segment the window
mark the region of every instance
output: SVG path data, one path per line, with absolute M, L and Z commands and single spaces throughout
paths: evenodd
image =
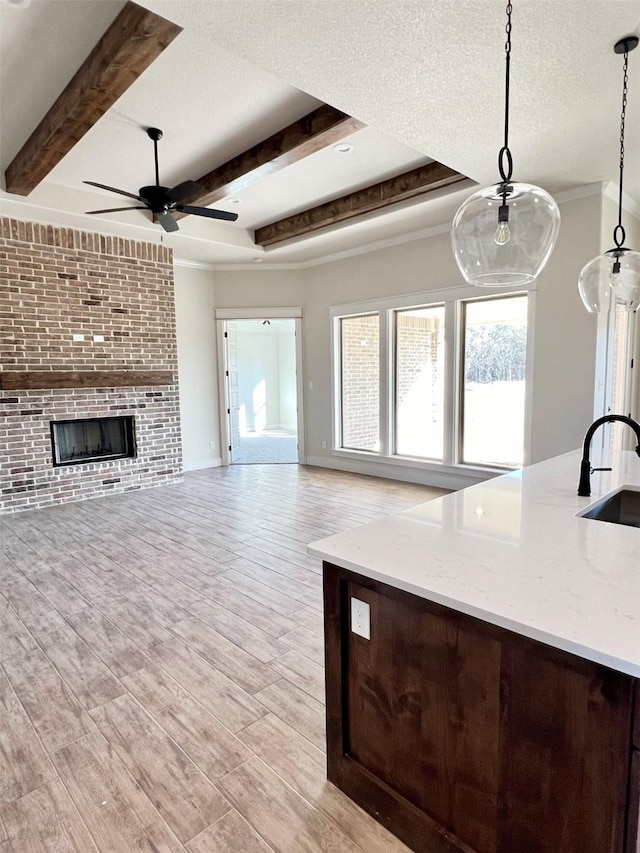
M 444 434 L 444 306 L 436 306 L 395 311 L 395 449 L 397 454 L 440 460 L 443 458 Z
M 462 462 L 485 466 L 520 467 L 523 462 L 524 440 L 525 388 L 527 321 L 527 296 L 521 296 L 464 302 L 464 350 L 462 404 Z
M 338 452 L 375 454 L 379 460 L 410 464 L 512 468 L 521 466 L 525 460 L 526 416 L 528 409 L 526 382 L 528 350 L 527 321 L 534 290 L 477 297 L 477 288 L 464 287 L 429 293 L 433 301 L 421 303 L 401 297 L 331 310 L 334 318 L 335 432 L 333 446 Z
M 342 318 L 340 322 L 341 382 L 341 444 L 342 448 L 370 451 L 378 451 L 380 446 L 380 428 L 379 401 L 380 379 L 379 317 L 375 314 L 370 315 Z
M 596 408 L 595 415 L 623 414 L 637 419 L 638 402 L 637 391 L 634 395 L 634 353 L 638 346 L 636 330 L 637 313 L 625 311 L 620 304 L 616 304 L 615 308 L 598 320 L 606 324 L 606 356 L 603 374 L 604 382 L 601 390 L 602 408 Z M 620 423 L 614 423 L 597 435 L 595 440 L 612 449 L 618 447 L 630 450 L 634 448 L 633 433 Z M 600 380 L 596 377 L 596 401 L 598 401 L 598 385 Z

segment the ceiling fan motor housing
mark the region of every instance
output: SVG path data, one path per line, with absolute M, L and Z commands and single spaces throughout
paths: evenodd
M 140 188 L 139 195 L 148 205 L 153 213 L 166 212 L 176 209 L 176 202 L 171 199 L 170 189 L 166 187 L 153 185 Z

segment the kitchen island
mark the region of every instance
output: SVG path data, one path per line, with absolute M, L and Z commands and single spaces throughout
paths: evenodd
M 637 853 L 640 777 L 640 529 L 579 517 L 579 513 L 622 484 L 640 489 L 640 461 L 634 453 L 619 453 L 611 462 L 613 470 L 592 475 L 592 498 L 576 497 L 581 454 L 571 453 L 426 503 L 405 512 L 313 543 L 308 551 L 324 560 L 328 775 L 331 780 L 415 850 L 436 853 Z

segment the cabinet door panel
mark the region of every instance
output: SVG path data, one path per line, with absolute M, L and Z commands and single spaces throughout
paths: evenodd
M 558 653 L 541 645 L 505 633 L 502 649 L 501 754 L 498 853 L 526 850 L 532 853 L 553 853 L 557 851 L 582 851 L 592 853 L 614 853 L 621 850 L 624 830 L 625 786 L 627 769 L 630 690 L 629 679 L 603 667 Z

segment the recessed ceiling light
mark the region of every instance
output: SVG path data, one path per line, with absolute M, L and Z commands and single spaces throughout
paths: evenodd
M 349 153 L 353 151 L 353 146 L 347 143 L 339 143 L 333 147 L 334 152 L 341 154 Z
M 242 203 L 241 202 L 241 200 L 237 198 L 229 198 L 227 200 L 229 204 L 234 204 L 234 205 Z
M 4 4 L 10 6 L 21 8 L 27 8 L 30 4 L 31 0 L 3 0 Z
M 264 261 L 264 259 L 262 258 L 254 258 L 253 261 L 253 263 L 263 263 Z

